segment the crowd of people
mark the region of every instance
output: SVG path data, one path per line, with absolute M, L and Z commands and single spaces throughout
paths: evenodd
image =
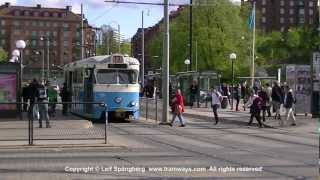
M 63 103 L 69 100 L 69 94 L 66 87 L 66 84 L 64 84 L 63 88 L 60 90 L 58 85 L 54 85 L 49 82 L 44 80 L 40 82 L 36 79 L 33 79 L 32 82 L 26 84 L 22 89 L 22 98 L 24 103 L 23 106 L 23 111 L 28 112 L 29 118 L 35 119 L 39 121 L 39 128 L 42 128 L 42 121 L 46 121 L 46 128 L 51 128 L 50 121 L 49 122 L 50 117 L 55 117 L 56 111 L 56 104 L 58 101 L 58 95 L 60 95 Z M 63 115 L 67 115 L 67 110 L 68 106 L 67 104 L 63 104 Z

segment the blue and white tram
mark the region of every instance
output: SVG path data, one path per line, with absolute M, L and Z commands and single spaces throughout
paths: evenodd
M 65 65 L 64 69 L 65 73 L 65 78 L 69 92 L 71 92 L 72 102 L 103 102 L 107 104 L 108 118 L 116 118 L 133 120 L 137 120 L 139 116 L 139 89 L 140 87 L 138 82 L 139 68 L 139 61 L 134 58 L 119 54 L 112 54 L 114 55 L 97 56 L 88 58 Z M 95 120 L 98 119 L 103 119 L 105 115 L 103 107 L 96 105 L 88 104 L 84 105 L 80 104 L 76 104 L 71 106 L 71 112 L 78 115 Z

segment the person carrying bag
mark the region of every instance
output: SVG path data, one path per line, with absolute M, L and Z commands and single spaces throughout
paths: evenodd
M 179 88 L 176 92 L 176 94 L 173 100 L 172 101 L 172 111 L 173 115 L 172 120 L 169 125 L 172 126 L 174 122 L 176 117 L 178 116 L 179 119 L 181 124 L 180 127 L 184 127 L 185 125 L 184 118 L 183 120 L 182 114 L 184 111 L 184 104 L 183 97 Z

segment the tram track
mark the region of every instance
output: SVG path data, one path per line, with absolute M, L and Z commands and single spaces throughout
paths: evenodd
M 134 134 L 129 131 L 124 129 L 124 128 L 112 126 L 112 127 L 117 129 L 118 133 L 120 131 L 127 133 L 131 137 L 129 138 L 133 138 L 136 140 L 141 140 L 142 137 L 145 140 L 147 140 L 152 143 L 155 143 L 166 146 L 171 147 L 180 151 L 188 152 L 194 154 L 195 154 L 224 162 L 225 162 L 238 166 L 251 166 L 248 164 L 237 161 L 231 160 L 224 158 L 216 156 L 215 155 L 202 152 L 183 147 L 183 145 L 178 145 L 174 143 L 166 142 L 160 139 L 158 139 L 154 136 L 146 137 L 144 136 L 140 137 L 134 136 Z M 180 136 L 186 138 L 191 138 L 195 140 L 214 145 L 218 145 L 223 147 L 228 148 L 255 153 L 259 153 L 265 156 L 272 158 L 280 158 L 278 157 L 272 156 L 268 154 L 259 152 L 253 152 L 245 149 L 241 149 L 237 147 L 230 146 L 226 146 L 225 144 L 209 141 L 201 139 L 194 134 L 190 135 L 190 134 L 186 135 L 180 130 L 175 129 L 175 131 L 170 130 L 168 129 L 164 130 L 163 128 L 158 128 L 158 130 L 165 133 L 169 135 L 175 135 Z M 289 174 L 284 173 L 268 169 L 264 170 L 270 173 L 295 179 L 296 177 Z M 303 167 L 313 167 L 316 165 L 310 164 L 305 164 L 305 162 Z

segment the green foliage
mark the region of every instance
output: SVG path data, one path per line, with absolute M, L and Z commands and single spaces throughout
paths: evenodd
M 248 75 L 248 69 L 250 65 L 249 60 L 249 54 L 248 47 L 250 44 L 248 38 L 250 38 L 249 32 L 247 26 L 247 17 L 242 19 L 240 15 L 245 16 L 244 11 L 240 11 L 240 7 L 233 4 L 226 0 L 216 0 L 207 7 L 202 0 L 194 2 L 202 5 L 193 7 L 193 53 L 192 62 L 193 70 L 195 70 L 195 59 L 198 59 L 198 71 L 213 70 L 223 74 L 229 80 L 231 76 L 231 62 L 228 55 L 233 52 L 237 54 L 237 59 L 235 63 L 235 69 L 236 73 L 243 73 L 244 75 Z M 189 8 L 186 8 L 181 11 L 179 16 L 171 20 L 170 25 L 170 72 L 173 73 L 185 71 L 186 67 L 183 61 L 189 57 Z M 146 46 L 148 53 L 154 55 L 162 54 L 162 33 L 157 33 L 152 39 L 148 41 Z M 246 38 L 243 41 L 242 37 Z
M 0 47 L 0 62 L 5 62 L 9 59 L 6 58 L 8 58 L 8 54 L 4 49 Z

